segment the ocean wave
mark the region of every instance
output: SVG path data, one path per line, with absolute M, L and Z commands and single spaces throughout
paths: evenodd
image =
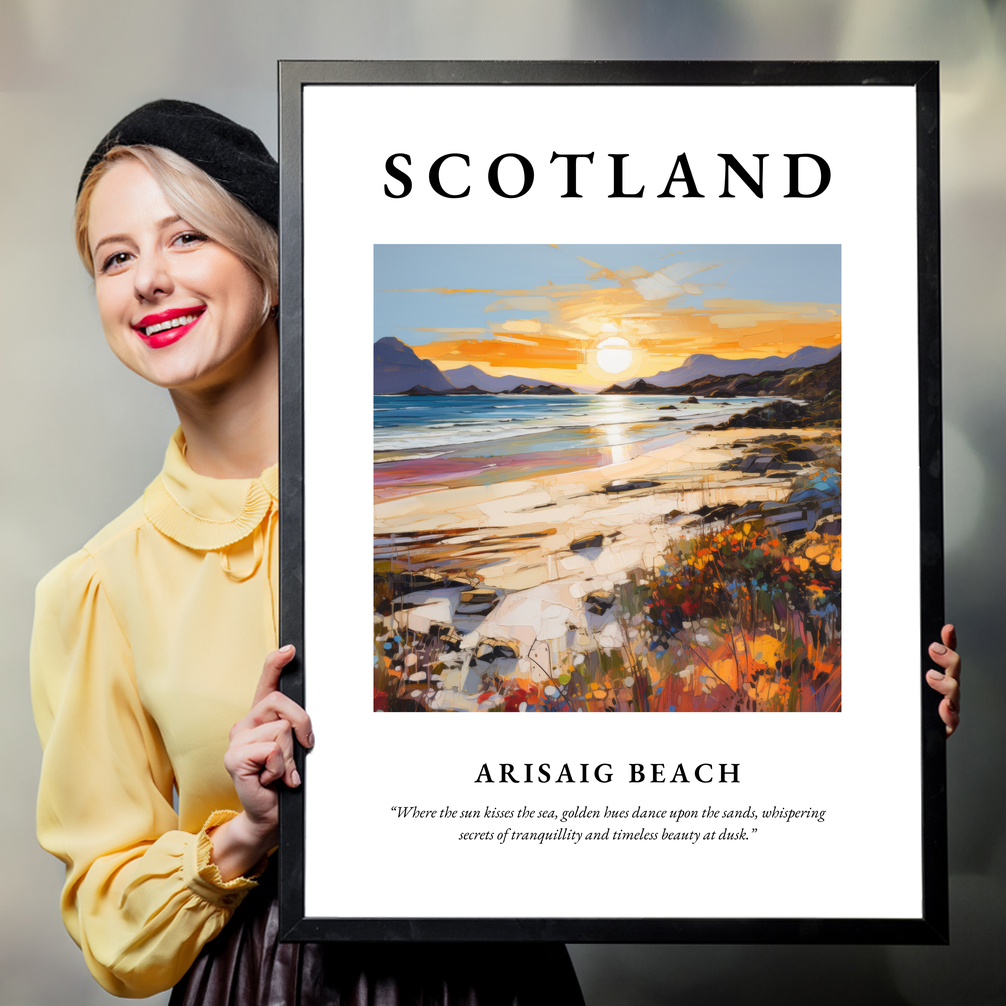
M 425 430 L 421 429 L 406 437 L 381 437 L 375 429 L 374 446 L 376 450 L 408 450 L 412 448 L 424 448 L 443 447 L 447 449 L 457 445 L 502 440 L 513 440 L 526 435 L 559 431 L 564 428 L 557 426 L 532 426 L 515 430 L 495 431 L 491 429 L 453 433 L 451 443 L 444 443 L 438 437 L 437 431 L 430 430 L 428 436 L 424 436 Z
M 375 457 L 374 462 L 375 465 L 405 460 L 424 459 L 440 457 L 447 452 L 434 452 L 430 453 L 411 453 L 378 458 Z
M 436 451 L 435 456 L 455 448 L 473 444 L 508 441 L 517 442 L 520 438 L 559 432 L 575 443 L 609 446 L 616 441 L 627 443 L 638 442 L 670 431 L 665 419 L 677 419 L 676 430 L 685 431 L 697 423 L 716 422 L 745 407 L 752 399 L 746 396 L 681 406 L 676 412 L 661 411 L 659 405 L 668 399 L 681 403 L 682 396 L 638 396 L 628 402 L 615 403 L 612 399 L 569 400 L 493 403 L 483 400 L 462 405 L 457 399 L 443 398 L 436 403 L 417 403 L 375 410 L 383 413 L 374 422 L 375 447 L 379 450 L 408 451 Z M 497 416 L 497 410 L 521 413 L 513 416 Z M 418 411 L 422 415 L 406 416 L 405 411 Z

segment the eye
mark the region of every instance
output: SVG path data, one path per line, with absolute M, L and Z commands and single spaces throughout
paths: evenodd
M 100 271 L 103 273 L 115 272 L 129 261 L 131 257 L 129 252 L 120 251 L 112 254 L 104 260 Z
M 207 236 L 197 231 L 186 231 L 174 237 L 172 244 L 177 247 L 188 248 L 204 243 L 208 240 Z

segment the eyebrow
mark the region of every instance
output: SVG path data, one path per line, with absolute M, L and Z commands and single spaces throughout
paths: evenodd
M 94 247 L 92 251 L 92 257 L 96 257 L 98 251 L 104 244 L 118 242 L 132 242 L 132 238 L 126 234 L 113 234 L 102 238 Z M 173 224 L 182 221 L 182 217 L 176 214 L 158 221 L 155 225 L 156 229 L 160 230 Z

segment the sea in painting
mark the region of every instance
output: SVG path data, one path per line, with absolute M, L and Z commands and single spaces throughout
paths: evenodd
M 841 249 L 834 245 L 657 246 L 653 245 L 377 245 L 374 252 L 374 702 L 375 711 L 608 712 L 840 711 L 841 700 Z

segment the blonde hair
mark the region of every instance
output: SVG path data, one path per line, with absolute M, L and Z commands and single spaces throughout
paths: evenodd
M 278 299 L 278 236 L 275 229 L 243 204 L 195 164 L 166 148 L 144 145 L 112 147 L 92 169 L 84 183 L 76 202 L 74 224 L 76 248 L 82 262 L 93 279 L 95 271 L 88 239 L 90 201 L 97 184 L 115 162 L 129 158 L 137 160 L 148 169 L 162 190 L 169 205 L 182 219 L 237 255 L 259 279 L 263 288 L 263 324 Z

